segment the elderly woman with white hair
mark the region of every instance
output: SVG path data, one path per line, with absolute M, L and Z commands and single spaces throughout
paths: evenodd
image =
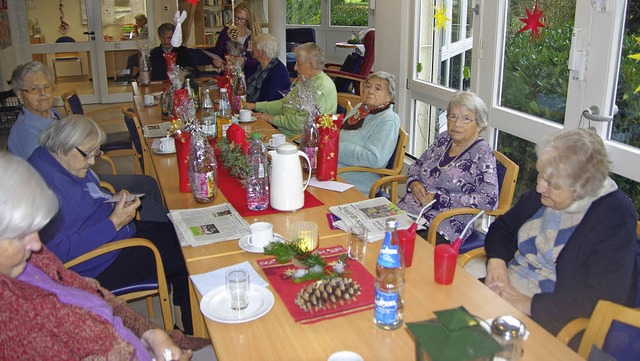
M 355 166 L 360 166 L 372 168 L 382 168 L 388 163 L 396 147 L 400 125 L 400 118 L 393 110 L 393 103 L 396 91 L 395 75 L 385 72 L 379 71 L 369 75 L 365 81 L 364 90 L 361 96 L 362 102 L 356 105 L 346 116 L 340 131 L 338 159 L 338 167 Z M 378 174 L 367 172 L 345 172 L 340 175 L 346 182 L 354 184 L 360 192 L 367 194 L 373 183 L 380 178 Z
M 48 248 L 64 262 L 71 260 L 106 243 L 134 237 L 146 238 L 153 242 L 160 252 L 167 278 L 173 289 L 173 302 L 176 307 L 176 324 L 184 327 L 185 332 L 193 334 L 188 287 L 188 275 L 175 230 L 170 222 L 133 221 L 141 201 L 136 197 L 131 197 L 127 191 L 120 192 L 120 200 L 114 203 L 104 202 L 112 195 L 103 193 L 96 177 L 89 169 L 101 154 L 100 147 L 105 138 L 104 132 L 94 121 L 84 115 L 72 115 L 59 120 L 39 136 L 41 146 L 35 150 L 28 160 L 42 176 L 58 198 L 60 210 L 40 234 Z M 138 247 L 134 247 L 108 253 L 74 266 L 73 270 L 84 276 L 95 278 L 107 289 L 117 289 L 156 277 L 155 258 L 150 250 Z
M 255 36 L 252 53 L 254 58 L 259 62 L 259 66 L 255 72 L 248 78 L 247 85 L 247 102 L 253 103 L 257 102 L 277 100 L 283 98 L 286 93 L 290 89 L 291 85 L 289 74 L 285 65 L 279 60 L 278 55 L 279 48 L 277 38 L 270 34 L 266 33 Z
M 560 132 L 538 144 L 536 166 L 538 173 L 536 189 L 523 194 L 515 206 L 491 225 L 485 240 L 485 247 L 488 260 L 485 284 L 524 313 L 555 335 L 571 319 L 590 316 L 598 300 L 603 299 L 631 306 L 635 303 L 637 285 L 636 244 L 636 215 L 633 205 L 609 176 L 609 164 L 603 140 L 594 132 L 587 129 L 572 129 Z
M 480 137 L 480 132 L 487 126 L 488 110 L 481 98 L 472 92 L 460 91 L 450 100 L 447 107 L 447 130 L 438 135 L 432 144 L 409 169 L 407 180 L 407 194 L 397 203 L 400 208 L 417 216 L 423 207 L 435 200 L 434 204 L 424 213 L 427 226 L 441 212 L 450 209 L 464 207 L 489 210 L 494 210 L 498 202 L 498 180 L 496 160 L 490 145 Z M 460 236 L 466 224 L 473 217 L 467 214 L 450 217 L 440 224 L 436 237 L 437 243 L 453 242 Z M 420 231 L 419 234 L 426 238 L 427 231 Z
M 0 155 L 0 169 L 11 170 L 0 172 L 0 298 L 2 302 L 0 309 L 0 323 L 2 327 L 0 334 L 0 359 L 93 359 L 146 360 L 156 359 L 164 361 L 163 352 L 170 351 L 174 360 L 189 360 L 192 352 L 183 350 L 189 348 L 198 349 L 208 344 L 207 340 L 188 338 L 175 330 L 168 334 L 103 288 L 94 280 L 82 277 L 67 268 L 41 243 L 38 233 L 58 211 L 58 199 L 38 173 L 25 160 L 2 151 Z
M 282 99 L 272 101 L 252 103 L 246 103 L 247 108 L 257 111 L 256 117 L 276 126 L 280 132 L 288 136 L 301 134 L 302 126 L 308 115 L 304 110 L 299 109 L 295 105 L 300 102 L 300 90 L 302 86 L 312 88 L 315 96 L 311 100 L 318 108 L 320 113 L 329 114 L 335 113 L 337 109 L 337 93 L 334 82 L 324 72 L 324 55 L 321 48 L 317 44 L 309 42 L 296 47 L 296 62 L 295 69 L 299 75 L 296 81 L 297 85 Z

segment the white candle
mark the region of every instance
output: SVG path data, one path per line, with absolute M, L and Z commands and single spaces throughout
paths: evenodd
M 235 7 L 234 4 L 234 0 L 232 0 L 232 25 L 235 25 L 235 16 L 234 11 Z

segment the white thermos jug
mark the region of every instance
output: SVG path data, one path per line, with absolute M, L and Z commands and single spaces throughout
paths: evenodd
M 312 174 L 308 174 L 305 184 L 302 180 L 302 169 L 299 157 L 303 157 L 307 163 L 310 163 L 306 154 L 300 151 L 294 144 L 289 143 L 285 143 L 268 152 L 271 158 L 270 191 L 270 204 L 272 208 L 282 211 L 294 211 L 304 207 L 304 192 L 308 185 Z

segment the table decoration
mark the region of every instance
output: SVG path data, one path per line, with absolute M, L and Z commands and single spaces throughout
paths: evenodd
M 245 155 L 243 151 L 242 145 L 233 142 L 226 138 L 221 138 L 217 143 L 217 147 L 220 152 L 219 157 L 222 167 L 229 171 L 230 176 L 239 180 L 243 180 L 246 176 L 248 170 Z M 234 133 L 232 129 L 232 137 Z
M 308 264 L 327 264 L 323 269 L 323 279 L 312 278 L 301 282 L 295 282 L 294 273 L 299 270 L 290 262 L 280 263 L 275 257 L 256 261 L 262 269 L 270 283 L 279 295 L 295 322 L 304 323 L 312 323 L 341 316 L 372 309 L 374 297 L 373 285 L 374 281 L 373 277 L 360 262 L 349 262 L 346 258 L 346 251 L 341 245 L 327 248 L 320 248 L 317 253 L 307 260 Z M 290 254 L 280 258 L 280 260 L 291 259 Z M 340 290 L 338 297 L 335 286 Z M 336 272 L 342 267 L 341 272 Z
M 319 133 L 319 138 L 317 160 L 316 178 L 321 181 L 336 180 L 337 172 L 339 141 L 340 128 L 342 124 L 344 115 L 342 114 L 324 115 L 315 117 Z

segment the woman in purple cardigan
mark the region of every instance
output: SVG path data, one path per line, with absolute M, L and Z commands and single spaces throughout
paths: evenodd
M 447 108 L 447 131 L 438 135 L 433 143 L 408 170 L 407 193 L 398 204 L 400 208 L 417 216 L 423 207 L 435 199 L 435 203 L 426 211 L 424 217 L 428 226 L 436 215 L 445 210 L 462 207 L 492 210 L 496 208 L 498 200 L 498 180 L 495 157 L 489 144 L 478 135 L 487 125 L 488 111 L 486 105 L 476 94 L 469 92 L 459 92 L 450 101 Z M 448 218 L 438 227 L 437 243 L 453 242 L 463 230 L 472 215 L 461 215 Z

